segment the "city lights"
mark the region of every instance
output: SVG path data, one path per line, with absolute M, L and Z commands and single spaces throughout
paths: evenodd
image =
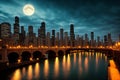
M 24 26 L 21 26 L 21 31 L 21 32 L 19 31 L 20 27 L 20 26 L 16 26 L 21 24 L 19 24 L 19 17 L 17 16 L 15 16 L 15 20 L 13 32 L 12 34 L 11 29 L 11 24 L 6 22 L 1 23 L 1 33 L 5 33 L 0 35 L 2 36 L 1 37 L 0 42 L 1 46 L 6 45 L 6 47 L 11 49 L 15 48 L 14 49 L 24 48 L 28 49 L 26 48 L 71 48 L 69 47 L 74 48 L 78 48 L 76 47 L 81 48 L 107 48 L 120 50 L 120 42 L 113 43 L 115 42 L 112 40 L 111 33 L 109 33 L 106 35 L 104 35 L 103 40 L 104 41 L 100 40 L 103 38 L 100 38 L 98 35 L 95 39 L 95 33 L 93 32 L 90 33 L 90 35 L 86 33 L 84 36 L 86 38 L 81 37 L 78 35 L 76 36 L 74 32 L 74 24 L 70 24 L 70 28 L 69 32 L 64 32 L 64 29 L 62 28 L 60 28 L 60 32 L 56 32 L 53 28 L 52 33 L 52 37 L 51 35 L 50 37 L 51 33 L 49 32 L 48 31 L 46 35 L 46 26 L 45 22 L 41 22 L 41 25 L 39 29 L 38 27 L 38 36 L 34 33 L 33 26 L 28 26 L 28 32 L 26 33 L 25 29 L 24 31 Z M 70 34 L 67 33 L 71 32 L 70 33 Z M 5 27 L 7 28 L 4 28 Z

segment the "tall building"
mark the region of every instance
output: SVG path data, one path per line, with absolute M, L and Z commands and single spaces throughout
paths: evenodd
M 62 27 L 60 30 L 60 46 L 64 46 L 63 41 L 63 37 L 64 29 Z
M 45 26 L 45 22 L 42 22 L 40 28 L 40 35 L 39 33 L 40 37 L 41 45 L 44 46 L 46 45 L 46 33 Z
M 94 32 L 91 32 L 91 47 L 94 47 Z
M 29 37 L 28 43 L 29 45 L 33 45 L 34 43 L 34 35 L 33 30 L 33 26 L 29 26 L 28 29 L 28 39 Z
M 97 36 L 97 47 L 100 47 L 101 43 L 100 42 L 100 38 L 101 37 Z
M 11 37 L 11 25 L 7 22 L 3 22 L 2 24 L 1 22 L 0 30 L 1 34 L 0 32 L 1 36 L 1 38 L 3 42 L 2 46 L 3 45 L 7 45 L 5 44 L 10 45 Z
M 0 32 L 1 35 L 2 40 L 3 39 L 10 38 L 11 34 L 11 25 L 7 22 L 3 22 L 5 23 L 1 23 L 0 30 L 1 34 Z
M 25 45 L 25 41 L 26 33 L 24 29 L 24 26 L 21 26 L 21 31 L 19 39 L 20 41 L 20 45 L 24 46 Z
M 75 46 L 78 47 L 79 46 L 80 48 L 80 37 L 81 36 L 77 35 L 75 41 L 76 39 L 75 44 Z
M 74 43 L 75 39 L 74 29 L 74 25 L 72 24 L 70 24 L 70 43 L 71 47 L 74 47 L 75 45 L 75 41 Z
M 46 46 L 51 47 L 51 43 L 50 36 L 50 32 L 47 32 L 46 41 Z
M 104 47 L 107 47 L 107 41 L 108 43 L 107 36 L 107 35 L 104 35 Z
M 38 32 L 38 36 L 37 43 L 38 41 L 38 46 L 41 46 L 41 39 L 40 34 L 41 36 L 40 31 L 41 29 L 39 27 Z
M 52 30 L 52 35 L 51 46 L 55 46 L 55 30 Z
M 37 33 L 33 33 L 33 46 L 37 47 L 38 45 L 36 34 Z
M 68 32 L 64 32 L 64 46 L 68 46 L 68 39 L 69 41 L 68 36 Z
M 86 32 L 85 37 L 84 45 L 85 47 L 89 46 L 89 43 L 88 34 Z
M 84 43 L 83 36 L 81 36 L 80 39 L 80 46 L 81 48 L 84 47 Z
M 19 17 L 17 16 L 15 17 L 14 30 L 14 45 L 18 45 L 19 43 Z
M 24 29 L 24 26 L 21 26 L 21 34 L 22 32 L 24 39 L 25 37 L 25 35 L 26 33 Z
M 57 32 L 56 35 L 56 40 L 55 38 L 56 42 L 55 40 L 56 44 L 55 42 L 56 46 L 60 46 L 59 37 L 59 32 Z

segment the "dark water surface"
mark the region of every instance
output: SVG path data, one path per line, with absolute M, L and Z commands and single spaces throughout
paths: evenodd
M 46 59 L 45 61 L 31 65 L 21 68 L 17 69 L 10 74 L 7 75 L 7 78 L 8 76 L 10 80 L 107 80 L 107 73 L 108 75 L 107 70 L 108 62 L 107 58 L 104 54 L 100 53 L 91 53 L 85 52 L 81 53 L 82 52 L 78 53 L 69 54 L 65 56 L 63 56 L 63 58 L 56 57 L 55 59 L 51 60 Z

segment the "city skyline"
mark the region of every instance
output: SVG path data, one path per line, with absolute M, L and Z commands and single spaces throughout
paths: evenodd
M 26 36 L 28 32 L 29 34 L 29 26 L 32 26 L 33 30 L 33 33 L 35 33 L 35 36 L 38 37 L 39 37 L 39 35 L 38 31 L 40 27 L 41 23 L 43 23 L 44 21 L 40 23 L 39 27 L 38 27 L 36 32 L 33 25 L 29 25 L 29 23 L 27 27 L 20 24 L 21 22 L 20 23 L 20 18 L 17 16 L 15 16 L 13 21 L 15 21 L 15 17 L 18 17 L 19 19 L 18 23 L 19 23 L 18 27 L 19 25 L 19 31 L 17 32 L 22 33 L 22 31 L 23 27 L 26 33 Z M 57 29 L 59 30 L 57 30 L 53 28 L 50 29 L 52 30 L 47 31 L 47 28 L 49 27 L 46 26 L 45 31 L 45 35 L 47 35 L 47 32 L 50 32 L 50 34 L 54 34 L 52 33 L 53 29 L 56 33 L 55 33 L 56 35 L 58 31 L 59 33 L 61 28 L 62 30 L 63 28 L 64 32 L 68 32 L 69 35 L 67 36 L 70 36 L 70 32 L 69 29 L 70 31 L 70 26 L 71 24 L 76 28 L 74 25 L 76 24 L 72 23 L 70 24 L 69 25 L 68 31 L 67 29 L 66 31 L 63 27 L 59 28 Z M 103 40 L 105 35 L 108 35 L 110 33 L 111 35 L 111 39 L 114 41 L 119 41 L 119 38 L 120 34 L 118 34 L 116 39 L 118 40 L 114 40 L 114 38 L 113 38 L 111 33 L 109 32 L 106 34 L 102 35 L 96 35 L 96 34 L 95 32 L 94 38 L 96 41 L 98 36 L 99 36 L 101 40 Z M 15 22 L 12 24 L 8 22 L 1 22 L 1 24 L 5 24 L 4 23 L 9 25 L 10 27 L 10 33 L 13 34 L 14 34 L 14 24 Z M 81 37 L 84 37 L 85 40 L 85 35 L 87 34 L 89 39 L 90 39 L 90 33 L 95 31 L 91 31 L 91 32 L 88 33 L 89 32 L 86 32 L 82 34 L 75 34 L 74 38 L 75 37 L 78 35 Z M 47 25 L 46 22 L 45 23 L 45 25 Z M 73 32 L 76 33 L 76 31 Z M 26 28 L 28 29 L 25 29 Z
M 84 80 L 88 79 L 93 80 L 97 80 L 102 79 L 100 80 L 112 79 L 117 80 L 117 78 L 120 80 L 119 72 L 120 70 L 120 0 L 0 0 L 0 69 L 1 75 L 0 73 L 0 78 L 4 80 L 10 79 L 15 80 L 27 79 L 31 80 L 38 79 L 47 80 L 45 79 L 56 80 L 68 80 L 72 79 L 77 80 Z
M 43 20 L 46 24 L 46 31 L 49 32 L 51 32 L 53 28 L 54 29 L 58 32 L 61 27 L 62 29 L 63 27 L 64 31 L 69 32 L 69 26 L 72 22 L 74 24 L 75 28 L 75 34 L 78 34 L 82 36 L 82 35 L 89 34 L 92 32 L 94 32 L 96 37 L 97 36 L 104 37 L 103 35 L 110 33 L 113 35 L 111 35 L 113 39 L 118 41 L 118 37 L 120 30 L 119 28 L 120 24 L 119 25 L 120 18 L 119 14 L 120 4 L 119 6 L 120 1 L 116 0 L 117 1 L 109 0 L 103 0 L 99 1 L 91 0 L 93 1 L 88 0 L 84 1 L 85 0 L 79 0 L 75 1 L 71 0 L 67 1 L 61 0 L 60 1 L 54 0 L 49 1 L 47 0 L 25 0 L 18 1 L 16 0 L 11 0 L 7 1 L 5 0 L 1 0 L 0 3 L 0 23 L 4 22 L 8 22 L 12 25 L 11 26 L 13 32 L 14 17 L 16 16 L 20 17 L 20 26 L 24 26 L 26 32 L 27 30 L 28 32 L 28 26 L 31 25 L 34 27 L 34 31 L 35 33 L 38 29 L 42 21 L 43 23 Z M 31 16 L 26 16 L 22 11 L 24 5 L 26 5 L 27 4 L 31 4 L 33 5 L 35 9 L 35 13 Z
M 32 25 L 28 26 L 28 32 L 25 31 L 24 26 L 20 26 L 19 16 L 15 16 L 14 20 L 14 24 L 13 33 L 11 31 L 11 24 L 7 22 L 4 22 L 0 24 L 0 38 L 2 42 L 1 46 L 26 46 L 31 47 L 29 46 L 40 47 L 44 46 L 51 47 L 64 47 L 62 46 L 67 47 L 97 47 L 112 47 L 115 43 L 116 42 L 112 39 L 111 34 L 112 33 L 109 33 L 105 35 L 102 35 L 105 37 L 101 38 L 100 36 L 95 37 L 95 33 L 93 32 L 92 32 L 89 34 L 85 33 L 85 35 L 79 36 L 81 35 L 76 35 L 74 29 L 75 31 L 74 26 L 74 24 L 70 24 L 69 31 L 69 32 L 64 31 L 64 29 L 62 28 L 59 29 L 59 31 L 54 30 L 56 29 L 51 29 L 53 30 L 49 32 L 47 31 L 46 30 L 46 24 L 45 22 L 41 22 L 41 24 L 37 31 L 38 32 L 34 32 L 34 27 Z M 120 36 L 118 36 L 119 40 L 120 42 Z M 36 33 L 38 33 L 38 36 L 36 36 Z

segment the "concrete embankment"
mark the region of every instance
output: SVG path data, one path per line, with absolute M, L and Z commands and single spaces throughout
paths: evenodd
M 108 80 L 120 80 L 120 74 L 118 69 L 114 61 L 115 60 L 109 60 L 108 75 Z

